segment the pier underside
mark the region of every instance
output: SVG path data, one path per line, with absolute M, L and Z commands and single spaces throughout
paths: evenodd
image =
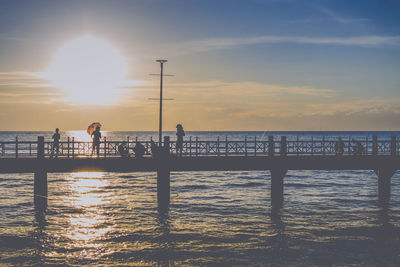
M 384 204 L 390 200 L 391 178 L 400 167 L 400 156 L 394 156 L 285 156 L 272 157 L 268 156 L 232 156 L 226 157 L 212 156 L 190 157 L 178 157 L 173 155 L 154 159 L 150 157 L 138 158 L 122 158 L 118 157 L 108 158 L 33 158 L 1 159 L 0 164 L 0 173 L 34 173 L 34 192 L 35 206 L 42 210 L 47 208 L 47 173 L 60 172 L 100 171 L 105 172 L 157 172 L 157 187 L 159 207 L 163 210 L 167 209 L 170 197 L 170 171 L 229 171 L 252 170 L 269 170 L 271 175 L 271 199 L 273 209 L 278 209 L 283 205 L 284 187 L 284 176 L 288 170 L 374 170 L 378 177 L 378 194 L 379 202 Z
M 269 170 L 274 169 L 301 170 L 385 170 L 383 169 L 395 170 L 400 169 L 400 157 L 386 156 L 314 156 L 278 157 L 258 156 L 254 157 L 248 156 L 240 156 L 220 157 L 216 156 L 188 157 L 180 157 L 172 156 L 167 159 L 164 159 L 162 164 L 168 167 L 169 171 L 216 171 L 223 170 L 227 171 L 244 170 Z M 3 159 L 0 162 L 0 173 L 31 173 L 39 171 L 52 172 L 77 172 L 81 171 L 130 172 L 157 171 L 159 162 L 150 157 L 140 158 L 116 158 L 77 158 L 39 159 L 35 158 Z

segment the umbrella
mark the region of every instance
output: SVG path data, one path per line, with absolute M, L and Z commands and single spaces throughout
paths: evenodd
M 90 124 L 87 129 L 87 132 L 89 135 L 93 135 L 92 134 L 96 129 L 98 127 L 102 128 L 100 127 L 102 127 L 101 123 L 97 122 L 93 122 L 95 123 Z

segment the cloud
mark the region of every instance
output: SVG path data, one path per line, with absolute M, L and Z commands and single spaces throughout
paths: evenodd
M 23 42 L 30 41 L 30 40 L 26 38 L 16 37 L 4 34 L 0 34 L 0 40 L 13 41 L 18 41 Z
M 339 124 L 344 122 L 349 129 L 361 129 L 362 125 L 358 124 L 357 128 L 351 128 L 347 121 L 362 117 L 366 126 L 369 118 L 376 118 L 374 122 L 367 127 L 382 125 L 377 118 L 384 120 L 386 118 L 390 121 L 400 120 L 400 99 L 375 97 L 367 98 L 349 98 L 332 89 L 325 89 L 302 86 L 287 86 L 249 82 L 204 81 L 191 83 L 168 83 L 165 93 L 166 97 L 171 97 L 175 100 L 165 103 L 165 113 L 167 118 L 173 118 L 177 121 L 185 122 L 199 130 L 199 124 L 210 129 L 216 127 L 222 131 L 224 126 L 230 129 L 240 128 L 250 122 L 258 129 L 263 125 L 270 122 L 285 129 L 290 129 L 291 125 L 297 125 L 291 129 L 302 129 L 299 122 L 301 121 L 306 125 L 312 125 L 320 118 L 324 118 L 328 121 L 332 121 L 331 129 L 345 129 Z M 126 106 L 143 106 L 144 112 L 154 112 L 157 103 L 149 102 L 134 102 L 125 102 Z M 280 120 L 288 123 L 286 127 Z M 155 89 L 159 84 L 154 84 Z
M 332 19 L 337 22 L 343 24 L 362 23 L 369 22 L 370 20 L 371 19 L 363 18 L 345 18 L 341 16 L 332 10 L 330 9 L 321 7 L 321 8 L 318 9 L 320 10 L 327 15 Z
M 48 85 L 49 81 L 39 77 L 39 73 L 35 72 L 21 72 L 15 71 L 17 72 L 0 72 L 0 86 L 4 88 L 5 87 L 25 87 L 25 88 L 41 86 Z
M 303 102 L 299 103 L 285 102 L 281 102 L 265 103 L 265 105 L 254 105 L 250 108 L 244 111 L 235 114 L 235 118 L 246 121 L 254 117 L 257 118 L 261 121 L 267 119 L 277 118 L 286 119 L 292 119 L 297 118 L 301 119 L 313 117 L 315 118 L 330 117 L 336 117 L 344 119 L 348 119 L 358 117 L 370 118 L 379 117 L 383 119 L 386 117 L 393 117 L 400 121 L 400 99 L 362 98 L 345 102 L 338 100 L 332 103 L 311 103 Z
M 27 103 L 50 104 L 48 103 L 57 102 L 62 97 L 62 93 L 59 89 L 49 86 L 49 82 L 47 80 L 40 78 L 36 72 L 17 72 L 0 72 L 0 103 L 20 104 Z
M 63 89 L 55 87 L 55 86 L 50 80 L 46 79 L 42 72 L 36 72 L 12 71 L 10 72 L 0 72 L 0 103 L 32 103 L 45 104 L 66 102 L 68 97 L 67 93 Z M 134 89 L 136 92 L 149 86 L 149 84 L 139 81 L 125 80 L 120 88 L 121 90 L 121 95 L 126 93 L 127 89 Z M 77 104 L 71 101 L 67 104 L 77 109 Z M 111 103 L 109 105 L 119 104 L 117 103 Z
M 172 103 L 166 103 L 165 110 L 166 117 L 186 124 L 190 128 L 209 130 L 239 130 L 258 129 L 310 130 L 329 129 L 335 130 L 390 129 L 398 129 L 397 123 L 400 119 L 400 99 L 379 97 L 363 98 L 349 98 L 332 89 L 322 89 L 310 87 L 273 85 L 251 82 L 235 82 L 210 81 L 196 83 L 170 84 L 167 93 L 175 99 Z
M 189 83 L 169 83 L 168 85 L 170 92 L 172 89 L 172 94 L 177 97 L 182 96 L 196 96 L 196 98 L 200 96 L 205 97 L 212 97 L 219 96 L 232 97 L 236 96 L 241 98 L 252 97 L 258 98 L 259 97 L 268 97 L 286 94 L 325 97 L 331 97 L 335 95 L 335 91 L 331 89 L 319 89 L 306 86 L 286 86 L 271 84 L 267 84 L 255 82 L 236 82 L 214 81 L 203 81 L 205 82 Z
M 362 98 L 351 101 L 341 102 L 337 103 L 321 104 L 315 104 L 311 103 L 307 105 L 310 109 L 307 115 L 336 115 L 340 114 L 348 116 L 357 114 L 370 115 L 385 113 L 390 113 L 397 116 L 400 116 L 400 99 L 396 98 Z
M 165 125 L 167 129 L 173 129 L 177 122 L 181 122 L 191 130 L 261 130 L 266 129 L 305 130 L 317 130 L 321 127 L 319 121 L 325 123 L 324 129 L 343 129 L 351 130 L 368 129 L 394 129 L 400 120 L 400 99 L 390 98 L 363 98 L 351 99 L 330 88 L 316 88 L 308 86 L 288 86 L 251 82 L 202 81 L 204 82 L 167 83 L 165 89 L 165 97 L 175 99 L 164 103 Z M 38 130 L 57 127 L 65 129 L 80 129 L 90 121 L 98 120 L 104 123 L 111 130 L 151 130 L 157 128 L 158 114 L 158 101 L 148 101 L 149 97 L 158 97 L 159 82 L 139 82 L 132 85 L 130 92 L 118 105 L 108 106 L 70 105 L 63 100 L 63 94 L 55 88 L 40 84 L 41 80 L 31 73 L 15 72 L 13 73 L 0 73 L 0 130 L 33 129 Z
M 185 54 L 202 52 L 216 50 L 235 48 L 243 46 L 259 44 L 290 43 L 304 44 L 321 45 L 361 46 L 362 47 L 375 47 L 385 45 L 400 45 L 400 36 L 390 36 L 370 35 L 362 36 L 340 37 L 320 37 L 298 36 L 270 36 L 261 36 L 237 38 L 212 38 L 190 41 L 172 45 L 172 49 L 178 54 Z

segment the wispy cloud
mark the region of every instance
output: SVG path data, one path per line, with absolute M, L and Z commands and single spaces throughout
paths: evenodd
M 0 72 L 0 103 L 12 103 L 16 104 L 29 103 L 33 104 L 36 103 L 46 104 L 56 102 L 62 98 L 62 94 L 60 90 L 56 88 L 49 86 L 49 81 L 39 77 L 38 72 L 31 72 L 15 71 L 13 72 Z
M 261 36 L 237 38 L 213 38 L 203 39 L 185 42 L 178 44 L 172 45 L 177 54 L 183 54 L 200 52 L 233 48 L 249 45 L 262 44 L 287 43 L 309 44 L 316 45 L 334 45 L 351 46 L 374 47 L 385 45 L 400 45 L 400 36 L 390 36 L 370 35 L 362 36 L 340 37 L 319 37 L 297 36 L 270 36 Z
M 312 96 L 328 98 L 333 96 L 336 94 L 335 90 L 329 89 L 320 89 L 307 86 L 286 86 L 271 84 L 267 84 L 255 82 L 236 82 L 214 81 L 203 81 L 205 82 L 189 83 L 170 83 L 169 86 L 174 94 L 175 90 L 178 95 L 195 95 L 214 96 L 218 94 L 222 96 L 231 96 L 247 97 L 251 96 L 256 97 L 267 97 L 286 94 Z
M 331 19 L 337 22 L 342 24 L 361 23 L 365 23 L 370 21 L 370 19 L 366 18 L 346 18 L 342 16 L 339 15 L 339 14 L 332 10 L 327 8 L 320 7 L 319 10 L 321 10 L 324 14 L 328 15 Z
M 0 33 L 0 40 L 13 41 L 26 41 L 29 39 L 17 37 L 12 36 L 2 33 Z
M 325 104 L 315 103 L 310 103 L 306 105 L 308 107 L 308 111 L 305 115 L 335 115 L 340 114 L 348 116 L 356 114 L 371 115 L 385 113 L 390 113 L 399 117 L 400 113 L 400 99 L 396 98 L 388 99 L 390 98 L 361 98 L 351 101 L 345 101 Z
M 172 129 L 177 122 L 183 122 L 188 129 L 197 130 L 222 130 L 233 129 L 237 130 L 256 129 L 321 129 L 320 121 L 333 129 L 364 129 L 372 126 L 378 129 L 392 129 L 400 120 L 400 99 L 376 98 L 364 98 L 350 99 L 331 89 L 306 86 L 289 86 L 249 82 L 203 81 L 204 82 L 171 83 L 166 84 L 165 97 L 173 97 L 174 101 L 165 103 L 166 128 Z M 158 82 L 142 82 L 132 85 L 130 92 L 118 105 L 93 107 L 88 105 L 80 106 L 72 106 L 62 100 L 64 95 L 55 88 L 40 84 L 40 78 L 32 85 L 35 75 L 23 72 L 9 73 L 0 73 L 0 125 L 4 125 L 2 129 L 18 129 L 24 125 L 33 129 L 46 121 L 46 127 L 78 128 L 95 118 L 102 121 L 110 129 L 140 130 L 156 128 L 158 103 L 147 99 L 158 93 Z M 27 122 L 26 115 L 33 111 L 35 116 Z M 133 127 L 128 122 L 134 121 Z M 7 117 L 16 118 L 10 121 Z M 2 84 L 7 79 L 7 84 Z
M 367 116 L 381 116 L 385 114 L 400 115 L 400 99 L 376 98 L 357 98 L 347 99 L 338 92 L 332 89 L 325 89 L 302 86 L 286 86 L 253 82 L 204 81 L 192 83 L 168 83 L 167 96 L 174 98 L 173 104 L 167 103 L 169 114 L 183 121 L 187 121 L 189 117 L 196 117 L 200 121 L 217 121 L 221 118 L 232 123 L 236 121 L 240 122 L 258 118 L 261 123 L 264 119 L 316 117 L 321 116 L 339 116 L 344 119 L 360 115 Z M 147 107 L 154 104 L 149 102 L 145 103 L 130 98 L 123 106 L 136 106 Z M 157 89 L 157 83 L 152 86 Z
M 47 85 L 50 83 L 46 79 L 40 78 L 40 76 L 38 72 L 29 72 L 16 71 L 12 72 L 0 72 L 0 87 L 4 88 L 5 87 L 24 87 L 26 88 Z

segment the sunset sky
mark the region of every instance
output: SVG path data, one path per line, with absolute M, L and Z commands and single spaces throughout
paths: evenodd
M 400 1 L 337 0 L 333 1 L 259 0 L 190 0 L 38 1 L 0 1 L 0 130 L 52 130 L 57 127 L 63 130 L 84 130 L 93 120 L 102 122 L 105 130 L 158 130 L 158 102 L 148 98 L 157 98 L 159 93 L 159 77 L 148 75 L 159 73 L 160 68 L 155 59 L 166 58 L 165 73 L 176 75 L 165 79 L 165 97 L 174 99 L 164 103 L 164 122 L 166 130 L 174 130 L 177 123 L 182 123 L 187 130 L 400 130 Z

